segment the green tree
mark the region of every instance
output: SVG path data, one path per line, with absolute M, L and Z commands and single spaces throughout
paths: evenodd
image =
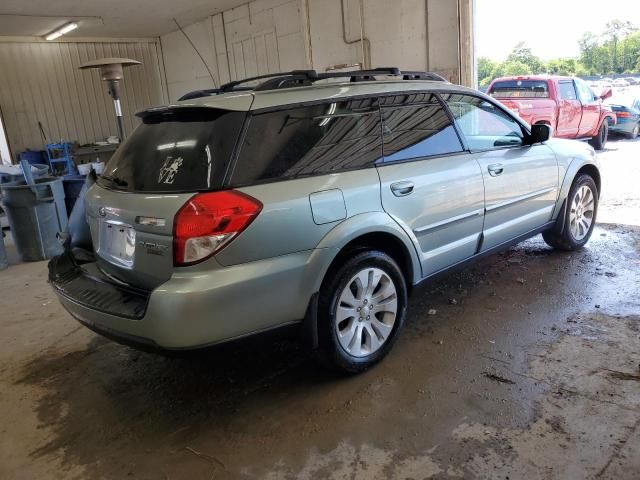
M 540 58 L 534 55 L 531 48 L 530 48 L 523 42 L 519 42 L 513 49 L 505 61 L 511 63 L 518 63 L 527 65 L 532 73 L 543 73 L 543 63 Z
M 624 63 L 626 59 L 623 53 L 619 52 L 620 40 L 630 34 L 635 28 L 630 21 L 614 20 L 606 24 L 605 36 L 609 38 L 608 46 L 611 50 L 612 60 L 612 68 L 615 73 L 622 73 L 625 69 L 626 65 Z M 622 62 L 620 62 L 620 58 L 622 55 Z
M 507 60 L 502 66 L 502 75 L 507 76 L 529 75 L 533 73 L 530 66 L 520 61 L 514 60 L 511 61 Z
M 618 73 L 640 73 L 640 32 L 631 22 L 617 20 L 607 24 L 607 28 L 603 35 L 599 36 L 590 32 L 585 33 L 579 40 L 580 58 L 557 58 L 544 62 L 523 42 L 517 43 L 504 62 L 497 62 L 485 57 L 479 57 L 478 62 L 478 81 L 481 88 L 487 87 L 490 82 L 497 77 L 525 75 L 545 73 L 570 76 L 607 75 Z
M 625 72 L 632 72 L 637 69 L 637 65 L 640 60 L 640 32 L 635 32 L 630 34 L 621 40 L 622 60 L 622 64 Z
M 493 78 L 492 76 L 498 64 L 494 61 L 486 57 L 479 57 L 477 60 L 477 70 L 478 82 L 481 87 L 486 87 L 490 82 Z
M 579 68 L 579 61 L 573 58 L 560 58 L 558 59 L 554 59 L 547 62 L 546 69 L 548 73 L 555 75 L 572 76 L 576 75 Z M 587 70 L 583 67 L 580 69 L 583 73 Z
M 588 71 L 592 71 L 594 68 L 594 53 L 598 46 L 598 37 L 594 34 L 590 32 L 586 32 L 580 39 L 579 44 L 581 54 L 580 59 L 582 64 Z

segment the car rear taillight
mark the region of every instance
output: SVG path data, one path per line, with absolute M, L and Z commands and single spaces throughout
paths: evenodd
M 176 214 L 174 225 L 174 266 L 181 266 L 191 265 L 202 261 L 219 251 L 248 226 L 255 219 L 262 209 L 262 204 L 257 200 L 240 192 L 231 190 L 198 194 L 189 200 Z
M 631 113 L 630 112 L 626 112 L 622 111 L 623 112 L 616 112 L 616 116 L 619 118 L 627 118 L 631 117 Z

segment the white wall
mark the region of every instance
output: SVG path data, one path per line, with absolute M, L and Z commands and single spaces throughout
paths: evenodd
M 126 57 L 141 61 L 142 65 L 126 68 L 121 87 L 122 108 L 124 115 L 125 128 L 130 132 L 138 121 L 134 116 L 136 112 L 146 107 L 166 101 L 163 93 L 159 51 L 156 42 L 91 42 L 81 43 L 4 41 L 0 40 L 0 105 L 7 135 L 14 156 L 26 149 L 42 149 L 44 144 L 38 125 L 41 121 L 51 143 L 62 140 L 88 143 L 118 134 L 112 100 L 108 97 L 106 84 L 101 79 L 97 70 L 78 70 L 79 65 L 90 60 L 107 57 Z
M 307 67 L 307 60 L 302 26 L 301 5 L 300 0 L 257 0 L 223 13 L 229 59 L 230 76 L 235 79 Z
M 308 0 L 310 33 L 314 68 L 320 71 L 342 64 L 364 64 L 365 68 L 373 67 L 396 66 L 402 69 L 423 70 L 427 68 L 427 56 L 425 0 L 395 0 L 391 9 L 389 0 Z
M 165 68 L 167 85 L 170 100 L 174 101 L 186 92 L 199 89 L 214 88 L 214 83 L 209 72 L 210 70 L 217 83 L 229 81 L 226 47 L 222 24 L 222 15 L 219 14 L 184 28 L 184 33 L 179 30 L 165 35 L 160 38 Z M 202 57 L 201 59 L 188 40 L 193 43 Z
M 257 0 L 210 17 L 184 29 L 184 33 L 177 31 L 160 37 L 170 98 L 173 102 L 188 91 L 215 87 L 234 79 L 300 68 L 307 68 L 308 64 L 301 12 L 301 0 Z M 189 39 L 195 45 L 209 68 L 208 72 L 203 62 L 190 44 Z
M 364 64 L 364 67 L 396 66 L 408 70 L 425 70 L 437 72 L 453 82 L 473 85 L 472 0 L 256 0 L 211 17 L 185 28 L 185 32 L 197 47 L 209 67 L 218 85 L 228 80 L 294 69 L 312 68 L 322 71 L 344 65 Z M 214 83 L 199 57 L 180 31 L 161 36 L 161 40 L 170 99 L 174 101 L 189 90 L 214 87 Z

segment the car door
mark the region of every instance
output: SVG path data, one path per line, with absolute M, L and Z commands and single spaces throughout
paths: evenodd
M 471 152 L 480 165 L 485 187 L 485 215 L 482 240 L 480 251 L 486 251 L 534 230 L 549 222 L 558 197 L 558 165 L 554 152 L 545 144 L 525 145 L 523 126 L 508 113 L 496 104 L 483 98 L 465 94 L 448 94 L 443 97 L 451 110 Z
M 471 154 L 465 151 L 448 112 L 436 96 L 429 93 L 419 93 L 380 98 L 383 126 L 383 163 L 378 167 L 381 183 L 381 197 L 384 210 L 398 222 L 412 239 L 420 256 L 424 277 L 470 257 L 476 253 L 483 223 L 484 207 L 484 194 L 482 176 L 479 165 Z
M 582 115 L 579 128 L 578 137 L 592 136 L 596 134 L 599 126 L 601 107 L 601 100 L 597 97 L 586 83 L 580 79 L 575 79 L 576 88 L 582 107 Z
M 578 97 L 575 85 L 571 79 L 560 80 L 557 85 L 557 100 L 559 109 L 558 118 L 555 135 L 562 138 L 576 138 L 578 135 L 582 113 L 582 105 Z

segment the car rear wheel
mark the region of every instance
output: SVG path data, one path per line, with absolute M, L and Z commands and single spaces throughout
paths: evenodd
M 627 138 L 634 140 L 639 136 L 640 132 L 640 123 L 635 125 L 633 130 L 625 136 L 627 136 Z
M 394 260 L 385 253 L 377 251 L 364 251 L 356 254 L 341 266 L 329 273 L 321 289 L 318 310 L 319 359 L 326 366 L 347 373 L 357 373 L 367 369 L 382 359 L 392 347 L 404 322 L 407 300 L 407 289 L 403 274 Z
M 589 142 L 595 150 L 603 150 L 607 141 L 608 135 L 608 126 L 606 118 L 602 123 L 597 135 L 592 138 Z
M 589 240 L 595 226 L 599 199 L 597 187 L 592 177 L 586 174 L 582 174 L 575 179 L 567 199 L 569 203 L 563 224 L 557 224 L 553 229 L 543 233 L 543 237 L 546 243 L 554 248 L 563 250 L 572 251 L 582 248 Z

